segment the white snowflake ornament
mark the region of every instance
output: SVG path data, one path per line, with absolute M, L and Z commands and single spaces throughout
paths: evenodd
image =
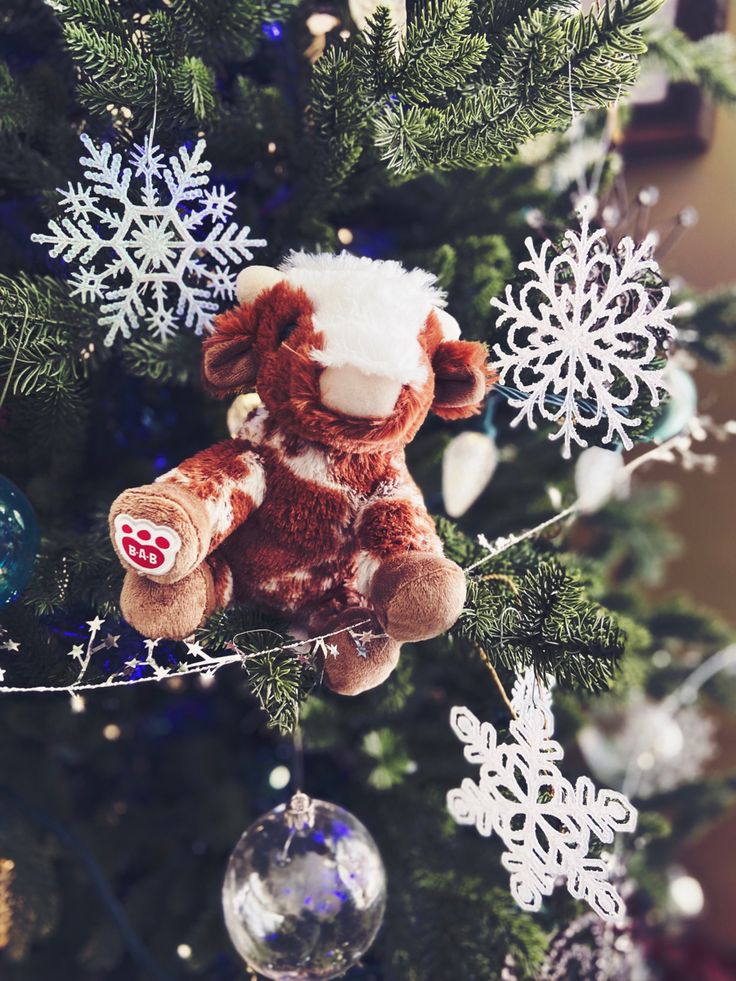
M 250 230 L 228 222 L 235 206 L 223 187 L 208 188 L 211 164 L 203 158 L 206 142 L 201 139 L 191 152 L 184 146 L 164 164 L 164 156 L 149 136 L 131 152 L 129 168 L 107 143 L 98 148 L 86 133 L 80 137 L 89 156 L 81 156 L 85 177 L 93 186 L 71 185 L 62 194 L 63 217 L 49 222 L 50 234 L 34 234 L 32 240 L 52 246 L 51 255 L 82 265 L 71 277 L 73 292 L 85 302 L 101 301 L 100 324 L 108 329 L 104 344 L 111 345 L 118 334 L 127 339 L 133 330 L 144 324 L 158 338 L 167 339 L 181 324 L 201 334 L 217 310 L 219 301 L 235 298 L 235 277 L 228 264 L 253 259 L 251 248 L 265 246 L 265 240 L 249 238 Z
M 508 285 L 504 299 L 495 298 L 491 303 L 501 311 L 498 326 L 510 325 L 505 344 L 493 347 L 494 365 L 500 373 L 501 384 L 515 388 L 508 402 L 519 410 L 512 424 L 524 421 L 534 430 L 538 418 L 557 423 L 560 428 L 550 438 L 563 440 L 563 455 L 569 459 L 572 443 L 587 446 L 582 430 L 604 423 L 607 427 L 603 443 L 619 442 L 626 450 L 633 446 L 628 431 L 642 422 L 630 413 L 630 407 L 646 392 L 653 406 L 659 405 L 663 370 L 652 366 L 658 349 L 676 334 L 668 286 L 650 283 L 660 268 L 653 256 L 654 241 L 650 236 L 638 245 L 630 238 L 623 238 L 616 248 L 610 247 L 605 229 L 590 230 L 591 205 L 586 203 L 579 209 L 580 231 L 567 230 L 565 250 L 551 258 L 552 241 L 546 240 L 537 252 L 532 237 L 525 242 L 531 258 L 519 267 L 533 274 L 517 294 Z
M 447 807 L 458 824 L 474 825 L 482 836 L 498 835 L 507 847 L 501 862 L 511 875 L 511 893 L 521 909 L 539 911 L 543 897 L 552 893 L 560 876 L 565 878 L 572 897 L 585 900 L 603 920 L 617 920 L 625 914 L 624 901 L 608 879 L 608 869 L 602 859 L 588 857 L 593 839 L 611 844 L 615 832 L 634 831 L 638 813 L 623 794 L 610 790 L 597 791 L 589 778 L 580 776 L 574 786 L 563 776 L 556 764 L 564 755 L 561 745 L 552 739 L 554 722 L 549 689 L 541 688 L 530 668 L 514 686 L 512 704 L 517 716 L 510 724 L 512 743 L 500 744 L 494 726 L 481 722 L 468 708 L 456 707 L 451 712 L 451 726 L 465 746 L 464 755 L 469 762 L 480 766 L 479 782 L 466 778 L 460 787 L 448 792 Z

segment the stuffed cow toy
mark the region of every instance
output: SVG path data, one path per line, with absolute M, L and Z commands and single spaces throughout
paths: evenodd
M 450 421 L 477 414 L 491 379 L 483 344 L 459 340 L 459 326 L 443 309 L 443 296 L 430 273 L 354 256 L 291 254 L 279 269 L 251 266 L 237 277 L 238 306 L 216 318 L 213 332 L 203 344 L 203 379 L 206 392 L 222 399 L 255 389 L 264 405 L 250 413 L 237 436 L 200 452 L 149 485 L 124 491 L 111 506 L 110 525 L 114 546 L 127 571 L 120 603 L 126 620 L 146 636 L 182 639 L 192 634 L 207 615 L 235 599 L 281 615 L 291 623 L 295 637 L 332 634 L 324 667 L 325 680 L 336 693 L 356 694 L 380 684 L 396 666 L 402 642 L 418 642 L 438 635 L 453 626 L 465 603 L 463 570 L 447 559 L 419 491 L 406 468 L 404 451 L 430 410 Z

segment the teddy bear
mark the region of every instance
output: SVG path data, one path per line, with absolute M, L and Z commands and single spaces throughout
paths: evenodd
M 203 343 L 203 386 L 219 400 L 255 390 L 263 403 L 246 418 L 237 436 L 202 451 L 148 485 L 123 491 L 110 508 L 111 541 L 127 572 L 120 598 L 124 618 L 145 636 L 185 639 L 214 611 L 235 600 L 278 614 L 289 622 L 296 637 L 329 635 L 323 669 L 327 685 L 340 694 L 355 695 L 381 684 L 396 667 L 402 643 L 423 641 L 449 630 L 461 613 L 465 599 L 465 577 L 459 566 L 446 558 L 421 494 L 407 470 L 404 451 L 430 410 L 447 420 L 463 419 L 478 412 L 493 378 L 483 344 L 461 340 L 458 324 L 444 309 L 444 295 L 431 274 L 399 264 L 343 254 L 292 253 L 278 268 L 249 266 L 237 276 L 237 306 L 215 318 L 213 330 Z

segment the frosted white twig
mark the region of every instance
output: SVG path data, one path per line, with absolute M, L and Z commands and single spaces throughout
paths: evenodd
M 80 137 L 88 155 L 80 158 L 88 184 L 69 185 L 60 198 L 65 215 L 49 222 L 50 234 L 33 234 L 32 240 L 52 246 L 50 254 L 80 265 L 72 275 L 73 293 L 86 303 L 100 300 L 100 324 L 108 329 L 104 344 L 111 345 L 118 334 L 126 338 L 143 323 L 157 338 L 166 339 L 182 324 L 201 335 L 218 308 L 218 301 L 235 297 L 235 278 L 229 264 L 254 258 L 250 248 L 265 246 L 265 239 L 249 239 L 250 229 L 227 221 L 234 211 L 233 196 L 222 187 L 208 187 L 211 164 L 204 159 L 205 140 L 198 141 L 191 152 L 182 145 L 166 166 L 164 156 L 149 134 L 130 156 L 131 167 L 123 167 L 122 158 L 106 143 L 98 148 L 86 133 Z
M 675 334 L 668 286 L 650 287 L 645 280 L 660 269 L 653 255 L 653 242 L 649 237 L 638 245 L 630 238 L 623 238 L 615 249 L 610 248 L 604 229 L 590 230 L 590 207 L 580 208 L 581 231 L 567 230 L 565 250 L 550 259 L 551 241 L 545 240 L 538 252 L 531 237 L 525 242 L 531 258 L 519 266 L 533 274 L 517 294 L 509 285 L 504 298 L 491 301 L 501 312 L 498 325 L 510 324 L 505 344 L 493 347 L 494 363 L 503 384 L 513 386 L 520 394 L 509 397 L 509 404 L 519 409 L 512 424 L 524 421 L 534 430 L 538 418 L 560 425 L 550 438 L 563 440 L 563 456 L 570 457 L 571 443 L 587 446 L 582 430 L 604 423 L 607 429 L 602 442 L 618 441 L 628 450 L 633 444 L 628 432 L 642 421 L 629 411 L 645 389 L 653 406 L 659 405 L 663 371 L 653 366 L 658 348 Z
M 501 537 L 491 542 L 483 535 L 478 536 L 479 543 L 488 549 L 488 553 L 465 569 L 466 574 L 472 572 L 491 561 L 499 555 L 521 542 L 537 536 L 550 527 L 577 514 L 580 510 L 580 502 L 576 500 L 573 504 L 532 528 L 516 534 Z M 616 484 L 625 484 L 632 473 L 646 463 L 660 461 L 674 462 L 677 458 L 676 452 L 681 452 L 683 434 L 679 434 L 654 447 L 632 460 L 621 469 L 616 477 Z
M 467 707 L 453 707 L 450 725 L 464 745 L 465 759 L 481 768 L 478 783 L 468 778 L 446 796 L 449 812 L 459 824 L 475 826 L 481 836 L 499 835 L 507 849 L 500 860 L 510 875 L 511 894 L 522 909 L 539 911 L 544 896 L 550 896 L 562 876 L 572 897 L 586 901 L 603 920 L 618 920 L 626 913 L 623 899 L 609 880 L 609 872 L 603 859 L 588 857 L 594 841 L 612 843 L 616 832 L 631 832 L 636 827 L 637 811 L 623 794 L 610 790 L 597 790 L 588 777 L 580 776 L 574 785 L 565 778 L 556 764 L 565 757 L 561 745 L 553 739 L 554 719 L 551 708 L 551 692 L 540 685 L 530 667 L 514 686 L 512 704 L 517 716 L 510 721 L 511 743 L 499 743 L 497 731 L 489 722 L 481 723 Z

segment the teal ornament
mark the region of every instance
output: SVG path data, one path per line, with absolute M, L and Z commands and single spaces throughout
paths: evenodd
M 30 579 L 40 542 L 39 526 L 35 512 L 25 495 L 8 479 L 0 475 L 0 607 L 10 604 L 20 595 Z
M 679 434 L 686 428 L 697 412 L 697 390 L 691 374 L 680 367 L 670 366 L 666 372 L 663 381 L 669 393 L 670 397 L 665 406 L 649 437 L 652 441 L 663 442 Z

